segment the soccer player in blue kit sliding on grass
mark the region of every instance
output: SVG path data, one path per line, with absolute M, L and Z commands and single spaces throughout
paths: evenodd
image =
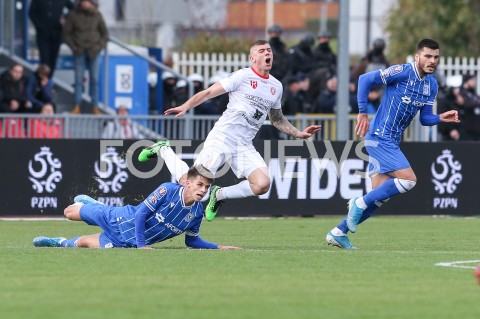
M 327 234 L 326 239 L 327 243 L 344 249 L 356 249 L 350 242 L 347 233 L 356 231 L 358 225 L 371 217 L 375 210 L 394 196 L 411 190 L 416 185 L 416 176 L 409 163 L 399 146 L 403 133 L 420 110 L 420 121 L 422 125 L 430 126 L 445 122 L 459 122 L 457 111 L 448 111 L 439 115 L 433 114 L 432 109 L 438 90 L 438 85 L 433 73 L 438 65 L 440 54 L 439 45 L 436 41 L 429 39 L 424 39 L 418 42 L 413 62 L 409 64 L 395 65 L 385 69 L 373 71 L 362 75 L 359 80 L 357 97 L 359 108 L 359 113 L 357 117 L 356 133 L 365 139 L 365 146 L 369 156 L 368 172 L 372 182 L 372 191 L 361 197 L 352 198 L 348 204 L 348 215 L 334 228 Z M 366 113 L 369 92 L 372 85 L 382 85 L 386 85 L 384 96 L 371 124 Z
M 233 246 L 224 246 L 208 242 L 199 237 L 200 226 L 203 218 L 203 206 L 200 202 L 207 192 L 213 180 L 213 174 L 203 167 L 191 167 L 188 172 L 184 186 L 174 183 L 163 183 L 140 204 L 136 206 L 128 205 L 121 207 L 107 206 L 86 195 L 79 195 L 74 199 L 75 203 L 67 207 L 64 211 L 65 216 L 70 220 L 83 221 L 90 225 L 95 225 L 102 228 L 102 233 L 81 236 L 70 239 L 61 237 L 53 238 L 41 236 L 34 239 L 33 244 L 38 247 L 73 247 L 96 248 L 132 248 L 149 249 L 151 245 L 185 233 L 185 245 L 191 248 L 204 249 L 222 249 L 227 250 L 240 248 Z

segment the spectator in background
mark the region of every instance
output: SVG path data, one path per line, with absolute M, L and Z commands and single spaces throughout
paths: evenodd
M 40 112 L 45 104 L 53 104 L 52 91 L 53 85 L 53 81 L 49 78 L 50 74 L 50 69 L 48 65 L 44 64 L 40 64 L 35 72 L 31 73 L 28 78 L 26 90 L 26 96 L 32 106 L 32 111 L 36 113 Z
M 223 94 L 208 100 L 198 106 L 194 110 L 195 114 L 204 115 L 219 115 L 223 113 L 226 109 L 226 107 L 229 101 L 229 97 L 228 94 Z M 208 86 L 211 86 L 226 76 L 228 76 L 221 72 L 216 74 L 209 78 L 208 82 Z
M 304 112 L 309 113 L 312 111 L 312 101 L 308 93 L 310 89 L 310 80 L 304 73 L 300 72 L 296 74 L 296 76 L 299 81 L 299 85 L 300 89 L 297 96 L 302 102 Z
M 300 72 L 301 72 L 309 76 L 311 72 L 317 69 L 317 64 L 312 48 L 315 40 L 313 34 L 307 33 L 297 45 L 292 47 L 289 51 L 290 57 L 290 68 L 291 74 L 295 75 Z
M 174 74 L 168 71 L 163 71 L 162 73 L 163 91 L 163 101 L 162 105 L 163 111 L 164 111 L 171 108 L 175 106 L 175 89 L 177 81 L 177 79 Z
M 280 38 L 283 31 L 279 25 L 275 24 L 266 29 L 269 37 L 269 43 L 273 53 L 274 58 L 272 68 L 270 72 L 277 79 L 282 82 L 284 81 L 289 71 L 289 55 L 286 44 Z
M 123 105 L 119 105 L 116 110 L 118 118 L 115 119 L 106 123 L 102 135 L 102 139 L 140 139 L 144 137 L 138 130 L 138 127 L 128 118 L 129 114 L 129 107 Z
M 480 96 L 476 93 L 477 79 L 475 75 L 471 74 L 464 75 L 461 87 L 457 90 L 453 90 L 453 92 L 456 97 L 458 106 L 461 112 L 459 113 L 463 114 L 462 123 L 464 129 L 465 135 L 464 137 L 460 137 L 461 140 L 469 140 L 480 141 Z
M 149 96 L 149 114 L 151 115 L 155 115 L 159 114 L 159 111 L 157 103 L 157 92 L 158 76 L 157 67 L 153 65 L 150 65 L 147 77 Z
M 28 100 L 26 94 L 27 79 L 24 75 L 24 68 L 21 64 L 15 63 L 9 67 L 9 69 L 3 72 L 0 76 L 0 90 L 2 94 L 2 99 L 0 105 L 0 111 L 4 113 L 24 113 L 30 111 L 32 106 Z
M 336 73 L 337 57 L 330 46 L 330 41 L 332 36 L 331 31 L 325 30 L 319 32 L 317 35 L 318 46 L 314 50 L 314 54 L 315 58 L 318 63 L 318 68 L 324 69 L 328 70 L 331 74 Z
M 286 78 L 286 83 L 282 98 L 282 111 L 284 115 L 293 115 L 304 112 L 303 105 L 303 99 L 298 95 L 301 90 L 300 79 L 296 76 L 290 76 Z
M 336 75 L 332 75 L 326 82 L 326 87 L 321 93 L 318 98 L 314 109 L 314 113 L 335 113 L 337 106 L 337 98 L 338 80 Z M 358 113 L 358 107 L 356 93 L 356 86 L 352 81 L 349 86 L 349 99 L 350 113 Z
M 74 106 L 71 112 L 73 114 L 77 114 L 81 113 L 80 105 L 82 100 L 84 73 L 87 68 L 89 77 L 89 91 L 92 107 L 91 112 L 95 114 L 99 114 L 103 113 L 98 109 L 98 89 L 99 61 L 100 53 L 105 47 L 109 37 L 109 34 L 102 15 L 98 9 L 98 0 L 79 0 L 74 10 L 67 16 L 63 32 L 64 40 L 73 52 L 75 68 L 75 97 Z
M 180 105 L 184 103 L 188 100 L 189 96 L 188 95 L 188 84 L 186 80 L 182 79 L 181 79 L 177 81 L 177 82 L 174 89 L 174 105 Z
M 52 0 L 48 1 L 42 0 L 32 0 L 29 9 L 29 16 L 34 26 L 36 34 L 36 41 L 39 52 L 40 60 L 40 64 L 46 64 L 50 69 L 49 77 L 53 77 L 62 40 L 62 27 L 64 23 L 64 12 L 73 10 L 74 6 L 73 2 L 70 0 Z
M 373 49 L 367 52 L 366 56 L 362 58 L 356 68 L 353 72 L 352 77 L 356 80 L 358 80 L 358 77 L 363 74 L 369 72 L 376 70 L 388 68 L 390 64 L 384 52 L 386 45 L 385 40 L 381 38 L 378 38 L 373 41 Z
M 369 72 L 381 69 L 387 69 L 390 65 L 385 55 L 384 51 L 386 47 L 385 41 L 381 38 L 378 38 L 373 41 L 373 49 L 368 52 L 365 57 L 362 58 L 358 65 L 354 70 L 352 74 L 352 78 L 357 82 L 360 75 Z M 376 113 L 381 101 L 383 94 L 384 87 L 381 85 L 373 85 L 368 96 L 367 114 L 372 114 Z
M 28 137 L 33 138 L 63 138 L 63 122 L 60 118 L 44 117 L 39 118 L 30 118 L 28 127 L 29 127 Z M 52 103 L 48 103 L 43 105 L 40 111 L 40 115 L 46 115 L 51 116 L 55 114 L 55 107 Z
M 203 76 L 197 73 L 192 73 L 186 78 L 193 83 L 194 91 L 193 89 L 193 94 L 195 94 L 203 90 L 204 88 L 204 81 Z

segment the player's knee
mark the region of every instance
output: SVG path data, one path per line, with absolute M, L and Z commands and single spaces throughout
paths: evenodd
M 400 193 L 404 193 L 412 189 L 413 189 L 416 184 L 416 179 L 414 180 L 409 180 L 405 179 L 395 178 L 394 181 L 396 186 Z
M 266 179 L 251 185 L 252 191 L 253 192 L 255 196 L 262 195 L 266 193 L 267 193 L 270 188 L 270 180 L 268 179 Z

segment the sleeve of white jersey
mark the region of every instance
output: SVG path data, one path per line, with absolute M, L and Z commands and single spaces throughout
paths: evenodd
M 228 76 L 220 80 L 219 82 L 226 92 L 231 92 L 236 90 L 239 88 L 246 73 L 243 69 L 237 71 L 232 73 Z
M 277 99 L 275 103 L 272 107 L 274 109 L 281 109 L 282 105 L 283 86 L 281 85 L 280 84 L 279 91 L 280 89 L 280 94 L 279 94 Z

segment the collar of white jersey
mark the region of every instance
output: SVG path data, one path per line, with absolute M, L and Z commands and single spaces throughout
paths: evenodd
M 252 67 L 249 68 L 253 71 L 251 72 L 253 72 L 258 76 L 264 79 L 269 79 L 269 75 L 267 76 L 266 77 L 260 74 Z

